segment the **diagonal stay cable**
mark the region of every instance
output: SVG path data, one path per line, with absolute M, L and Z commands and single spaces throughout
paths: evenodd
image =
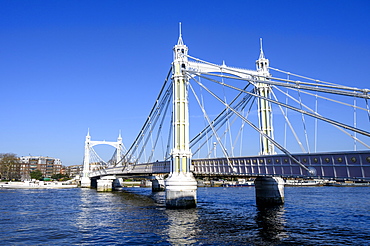
M 200 101 L 191 84 L 189 84 L 189 86 L 201 109 L 207 121 L 211 128 L 213 133 L 216 138 L 216 139 L 220 145 L 223 152 L 227 160 L 227 162 L 230 166 L 233 169 L 234 168 L 229 159 L 229 155 L 226 149 L 222 143 L 222 142 L 217 133 L 213 125 L 212 125 L 207 113 L 204 108 L 200 102 Z
M 218 114 L 216 118 L 210 124 L 214 127 L 221 125 L 215 129 L 218 131 L 233 114 L 226 108 L 222 111 L 222 112 Z M 191 139 L 190 144 L 190 148 L 191 148 L 207 135 L 211 130 L 211 127 L 209 123 L 204 129 L 193 138 Z M 245 95 L 235 106 L 232 107 L 237 110 L 244 109 L 245 107 L 253 96 L 249 95 Z M 237 96 L 230 102 L 230 106 L 234 104 L 240 96 L 244 94 L 245 93 L 239 92 Z M 214 135 L 212 134 L 208 137 L 207 137 L 205 141 L 207 141 Z M 247 89 L 250 84 L 249 84 L 244 87 L 244 89 Z M 199 151 L 199 147 L 194 153 L 194 154 Z M 205 143 L 204 141 L 204 143 L 199 146 L 202 147 Z
M 261 96 L 257 94 L 250 92 L 244 90 L 227 84 L 223 84 L 226 86 L 232 89 L 234 89 L 238 91 L 243 91 L 243 92 L 254 96 L 260 98 L 278 105 L 280 105 L 289 109 L 302 113 L 329 123 L 335 125 L 339 126 L 346 129 L 356 132 L 365 136 L 370 137 L 370 132 L 344 124 L 339 122 L 319 115 L 305 111 L 295 107 L 286 104 L 281 102 L 276 101 L 266 97 Z M 219 84 L 221 84 L 221 82 L 207 77 L 199 74 L 197 74 L 198 76 Z
M 164 107 L 164 112 L 158 128 L 157 131 L 156 137 L 154 143 L 154 145 L 152 147 L 151 154 L 148 159 L 147 162 L 147 163 L 151 162 L 152 158 L 153 158 L 154 152 L 158 142 L 159 136 L 160 136 L 163 125 L 163 123 L 167 114 L 171 99 L 172 93 L 171 93 L 168 98 L 163 107 Z
M 347 103 L 343 102 L 333 99 L 323 96 L 315 94 L 305 91 L 300 90 L 302 91 L 299 92 L 306 94 L 306 95 L 315 96 L 315 97 L 323 99 L 329 101 L 344 105 L 344 106 L 348 106 L 354 108 L 365 111 L 367 111 L 370 109 L 366 109 L 362 107 L 355 105 L 357 106 Z M 299 89 L 293 88 L 288 88 L 291 90 L 296 91 Z M 273 87 L 277 88 L 279 87 L 275 86 Z M 364 100 L 367 101 L 367 99 Z
M 291 72 L 284 71 L 280 69 L 271 67 L 269 67 L 269 69 L 282 73 L 296 77 L 301 78 L 308 80 L 314 81 L 315 83 L 319 83 L 329 85 L 336 87 L 341 87 L 350 90 L 354 89 L 353 88 L 346 86 L 344 86 L 330 82 L 322 81 L 317 79 L 309 78 L 309 77 L 296 74 L 295 74 Z M 363 90 L 359 89 L 357 89 L 361 91 Z
M 370 93 L 369 95 L 370 90 L 366 89 L 362 89 L 345 87 L 339 87 L 323 85 L 316 85 L 316 84 L 290 80 L 278 78 L 259 75 L 254 77 L 266 78 L 268 80 L 259 80 L 255 78 L 252 80 L 249 78 L 245 78 L 234 76 L 224 75 L 213 73 L 201 72 L 186 70 L 186 72 L 193 74 L 200 74 L 220 77 L 233 79 L 237 80 L 248 81 L 253 84 L 257 83 L 261 83 L 280 86 L 288 88 L 294 88 L 298 89 L 315 91 L 333 94 L 362 98 L 366 99 L 370 99 Z M 277 82 L 278 81 L 290 82 L 289 83 Z
M 289 127 L 292 133 L 300 147 L 303 152 L 307 152 L 306 151 L 296 132 L 291 123 L 289 119 L 283 109 L 281 105 L 278 105 L 281 112 L 285 120 L 285 121 Z M 276 101 L 278 101 L 276 96 L 273 90 L 271 90 L 273 96 Z
M 149 122 L 147 126 L 148 126 L 147 130 L 149 130 L 149 134 L 144 140 L 143 145 L 140 152 L 139 153 L 135 162 L 136 165 L 144 152 L 145 155 L 145 149 L 147 144 L 150 139 L 152 139 L 152 134 L 155 127 L 164 108 L 172 94 L 172 83 L 171 85 L 162 99 L 156 110 L 156 114 L 152 117 L 150 122 Z
M 218 126 L 216 129 L 217 132 L 225 123 L 227 118 L 229 118 L 234 114 L 231 112 L 229 110 L 227 115 L 225 115 L 217 121 L 212 121 L 215 123 L 212 123 L 214 127 Z M 246 98 L 243 98 L 243 103 L 239 106 L 234 107 L 236 111 L 237 110 L 240 110 L 240 106 L 242 111 L 251 99 L 255 100 L 255 97 L 248 95 L 247 94 L 248 98 L 246 101 Z M 210 134 L 198 147 L 193 153 L 194 154 L 195 154 L 205 145 L 207 141 L 213 137 L 213 134 Z M 202 132 L 205 132 L 197 140 L 190 145 L 191 148 L 203 138 L 211 129 L 208 129 L 208 131 L 203 130 Z M 253 102 L 252 102 L 250 106 L 247 114 L 249 114 L 250 113 Z M 243 123 L 245 123 L 244 120 Z M 221 124 L 220 125 L 220 126 L 217 125 Z
M 370 149 L 370 146 L 365 143 L 359 139 L 355 136 L 349 133 L 342 128 L 336 125 L 332 125 L 342 132 L 348 136 L 352 138 L 352 139 L 357 141 L 366 147 Z M 272 87 L 274 88 L 294 101 L 298 103 L 298 100 L 290 95 L 279 88 L 275 86 Z M 304 104 L 301 105 L 306 108 L 308 110 L 312 112 L 316 115 L 321 116 L 320 114 L 316 112 L 312 109 Z M 357 106 L 353 108 L 359 108 Z
M 255 86 L 254 82 L 264 83 L 268 83 L 272 80 L 282 81 L 287 82 L 293 84 L 287 84 L 291 87 L 298 85 L 302 90 L 304 85 L 309 85 L 303 88 L 309 90 L 310 86 L 317 87 L 324 87 L 322 88 L 318 88 L 317 91 L 322 91 L 336 94 L 340 94 L 338 90 L 358 91 L 353 93 L 346 92 L 342 95 L 348 95 L 355 94 L 356 97 L 358 97 L 370 99 L 369 89 L 361 89 L 352 87 L 344 86 L 333 83 L 323 81 L 306 77 L 288 72 L 283 71 L 275 68 L 269 67 L 269 69 L 284 73 L 309 80 L 314 81 L 314 83 L 301 81 L 297 81 L 285 79 L 269 76 L 265 76 L 260 74 L 256 74 L 254 70 L 241 69 L 229 67 L 224 65 L 219 65 L 212 63 L 187 55 L 187 57 L 196 61 L 202 64 L 206 64 L 213 67 L 217 68 L 221 70 L 229 71 L 231 75 L 235 73 L 243 75 L 238 77 L 222 75 L 218 74 L 209 74 L 212 75 L 228 78 L 228 77 L 236 79 L 248 80 L 252 77 L 259 76 L 257 77 L 268 79 L 264 81 L 251 81 Z M 188 70 L 188 72 L 199 73 L 199 71 L 192 71 Z M 332 88 L 337 90 L 327 90 L 324 88 Z M 208 74 L 204 72 L 200 73 Z M 278 83 L 277 81 L 273 83 Z M 338 93 L 333 93 L 336 91 Z
M 208 132 L 210 131 L 210 125 L 208 125 L 193 138 L 190 141 L 190 145 L 191 147 L 195 145 L 199 140 L 201 138 Z M 231 113 L 227 111 L 227 108 L 224 108 L 220 114 L 212 121 L 212 125 L 216 126 L 219 122 L 223 122 L 221 121 Z M 246 100 L 248 101 L 250 100 L 245 97 L 241 98 L 243 99 L 234 107 L 237 108 L 242 107 Z M 230 103 L 230 105 L 233 105 L 237 100 L 240 96 L 244 94 L 243 92 L 239 92 L 235 97 Z M 250 84 L 249 84 L 244 87 L 244 90 L 246 90 Z
M 309 172 L 312 172 L 309 168 L 304 165 L 289 152 L 272 138 L 266 134 L 251 122 L 238 112 L 227 104 L 225 103 L 216 95 L 205 86 L 197 80 L 194 78 L 192 78 L 197 84 L 203 88 L 226 107 L 232 111 L 239 117 L 252 127 L 255 130 L 264 137 L 266 138 L 272 143 L 279 149 L 288 156 L 296 163 L 298 164 L 304 169 Z
M 143 135 L 147 129 L 150 122 L 154 114 L 158 108 L 158 104 L 160 104 L 160 100 L 163 94 L 164 93 L 168 93 L 168 87 L 166 90 L 167 83 L 172 73 L 172 67 L 171 67 L 164 82 L 155 102 L 148 116 L 139 133 L 134 141 L 126 153 L 122 158 L 123 161 L 129 162 L 133 156 L 133 154 L 138 146 L 138 145 L 141 140 L 143 136 Z M 172 86 L 172 82 L 171 85 L 169 86 Z

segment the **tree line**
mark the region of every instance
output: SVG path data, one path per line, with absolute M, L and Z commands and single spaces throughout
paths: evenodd
M 17 180 L 32 179 L 41 180 L 44 178 L 43 173 L 39 170 L 37 169 L 25 174 L 25 170 L 22 170 L 22 163 L 17 155 L 12 153 L 0 153 L 0 180 Z M 65 180 L 69 179 L 69 176 L 65 174 L 54 174 L 50 177 L 53 179 L 60 180 Z M 22 175 L 27 175 L 27 177 L 22 177 Z

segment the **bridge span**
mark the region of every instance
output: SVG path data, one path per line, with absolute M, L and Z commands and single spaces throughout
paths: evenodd
M 193 159 L 191 167 L 192 173 L 196 176 L 229 176 L 227 177 L 240 176 L 246 177 L 255 176 L 269 176 L 302 177 L 334 178 L 355 179 L 370 179 L 370 151 L 354 151 L 352 152 L 337 152 L 293 155 L 294 157 L 314 172 L 310 173 L 290 158 L 285 155 L 275 155 L 255 156 L 239 157 L 221 158 Z M 124 166 L 113 167 L 92 171 L 89 178 L 100 178 L 106 176 L 114 175 L 118 177 L 137 176 L 148 176 L 166 174 L 170 173 L 170 161 L 156 161 L 158 162 L 135 164 L 128 164 Z

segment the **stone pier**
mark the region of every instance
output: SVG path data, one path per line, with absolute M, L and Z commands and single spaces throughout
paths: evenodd
M 117 179 L 116 178 L 115 176 L 105 176 L 100 179 L 97 180 L 97 191 L 112 191 L 113 189 L 113 181 Z
M 155 176 L 151 179 L 152 185 L 152 191 L 155 192 L 160 191 L 164 191 L 165 189 L 165 182 L 163 178 L 164 177 L 159 176 Z
M 196 207 L 197 201 L 196 194 L 197 196 L 197 182 L 194 177 L 192 173 L 172 173 L 169 178 L 165 180 L 166 194 L 166 208 L 192 208 Z

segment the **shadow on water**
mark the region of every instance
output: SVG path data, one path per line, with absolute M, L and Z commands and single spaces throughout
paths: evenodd
M 288 238 L 288 234 L 285 229 L 286 222 L 284 217 L 285 209 L 283 205 L 279 205 L 275 206 L 257 206 L 257 213 L 255 219 L 256 223 L 258 227 L 258 234 L 260 239 L 265 242 L 269 242 L 275 244 L 281 243 L 285 238 Z

